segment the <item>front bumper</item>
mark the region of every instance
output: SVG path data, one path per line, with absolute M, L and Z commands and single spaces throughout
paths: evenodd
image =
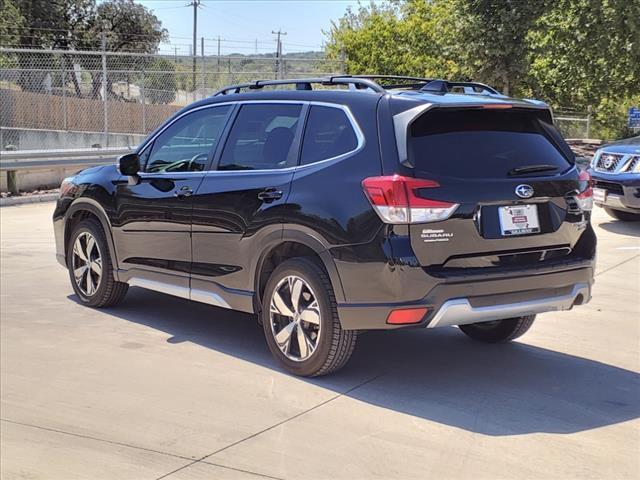
M 601 172 L 591 171 L 592 178 L 594 185 L 594 203 L 601 207 L 605 206 L 613 209 L 631 212 L 632 213 L 640 213 L 640 174 L 632 173 L 607 174 Z
M 640 213 L 640 206 L 632 206 L 632 202 L 627 201 L 627 195 L 618 195 L 610 193 L 606 193 L 604 200 L 599 201 L 595 199 L 594 203 L 598 206 L 603 207 L 607 207 L 611 208 L 615 210 L 619 210 L 628 212 L 633 213 Z
M 575 305 L 582 305 L 590 300 L 594 271 L 592 261 L 583 261 L 581 266 L 568 270 L 556 271 L 545 269 L 530 271 L 528 275 L 519 277 L 505 276 L 498 278 L 487 276 L 469 278 L 459 281 L 446 281 L 435 286 L 424 298 L 417 302 L 389 304 L 346 304 L 338 305 L 338 311 L 343 329 L 351 330 L 390 329 L 413 327 L 436 327 L 474 323 L 515 317 L 552 311 L 569 310 Z M 387 317 L 394 309 L 427 307 L 428 311 L 420 323 L 407 325 L 392 325 L 387 323 Z

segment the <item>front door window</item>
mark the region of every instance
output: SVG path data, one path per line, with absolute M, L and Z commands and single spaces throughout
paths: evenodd
M 223 131 L 231 107 L 226 105 L 201 109 L 188 114 L 176 121 L 158 136 L 151 147 L 149 157 L 146 162 L 145 171 L 151 173 L 202 171 L 207 168 L 210 154 L 217 144 Z

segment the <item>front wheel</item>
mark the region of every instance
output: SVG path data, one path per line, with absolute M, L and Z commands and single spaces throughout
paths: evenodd
M 262 322 L 267 344 L 272 354 L 287 371 L 300 376 L 319 376 L 337 371 L 345 365 L 354 350 L 356 341 L 356 331 L 343 330 L 338 317 L 337 306 L 331 283 L 324 269 L 312 259 L 300 257 L 287 260 L 278 266 L 271 275 L 267 283 L 263 297 Z
M 106 307 L 114 305 L 123 299 L 128 289 L 128 284 L 116 281 L 113 274 L 113 268 L 106 238 L 101 225 L 97 220 L 87 218 L 77 224 L 70 236 L 67 251 L 67 263 L 72 286 L 81 303 L 87 306 L 98 308 Z
M 640 214 L 633 213 L 614 209 L 607 207 L 603 207 L 608 215 L 618 220 L 625 221 L 640 221 Z
M 535 319 L 535 315 L 526 316 L 478 323 L 458 326 L 460 330 L 472 339 L 488 343 L 497 343 L 511 341 L 521 336 L 529 330 Z

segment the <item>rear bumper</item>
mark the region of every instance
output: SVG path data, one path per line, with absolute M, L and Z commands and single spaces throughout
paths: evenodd
M 385 304 L 344 304 L 337 306 L 343 329 L 352 330 L 391 329 L 414 327 L 436 327 L 474 323 L 547 312 L 571 309 L 575 305 L 581 305 L 590 301 L 594 270 L 590 261 L 588 266 L 557 272 L 537 273 L 524 276 L 487 279 L 476 278 L 459 281 L 438 283 L 424 298 L 417 302 Z M 391 325 L 387 323 L 387 317 L 394 309 L 427 307 L 428 311 L 420 323 L 407 325 Z
M 442 305 L 427 326 L 431 328 L 456 325 L 462 325 L 522 316 L 552 311 L 569 310 L 575 305 L 580 305 L 590 300 L 590 285 L 583 283 L 572 285 L 570 292 L 555 296 L 535 298 L 518 302 L 481 306 L 473 306 L 468 298 L 449 300 Z

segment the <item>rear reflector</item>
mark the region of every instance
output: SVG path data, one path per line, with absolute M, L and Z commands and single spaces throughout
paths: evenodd
M 412 324 L 419 323 L 423 318 L 427 312 L 429 308 L 414 308 L 412 309 L 404 309 L 394 310 L 388 315 L 387 320 L 387 324 Z
M 397 175 L 389 176 L 371 177 L 363 180 L 362 184 L 365 194 L 378 214 L 385 223 L 398 224 L 435 222 L 449 218 L 460 204 L 436 200 L 426 199 L 417 195 L 416 190 L 424 188 L 436 188 L 440 186 L 435 180 L 419 179 Z
M 590 174 L 586 170 L 582 170 L 579 174 L 579 179 L 581 183 L 580 192 L 579 194 L 574 196 L 575 200 L 582 211 L 591 211 L 593 208 L 593 195 L 592 180 Z

